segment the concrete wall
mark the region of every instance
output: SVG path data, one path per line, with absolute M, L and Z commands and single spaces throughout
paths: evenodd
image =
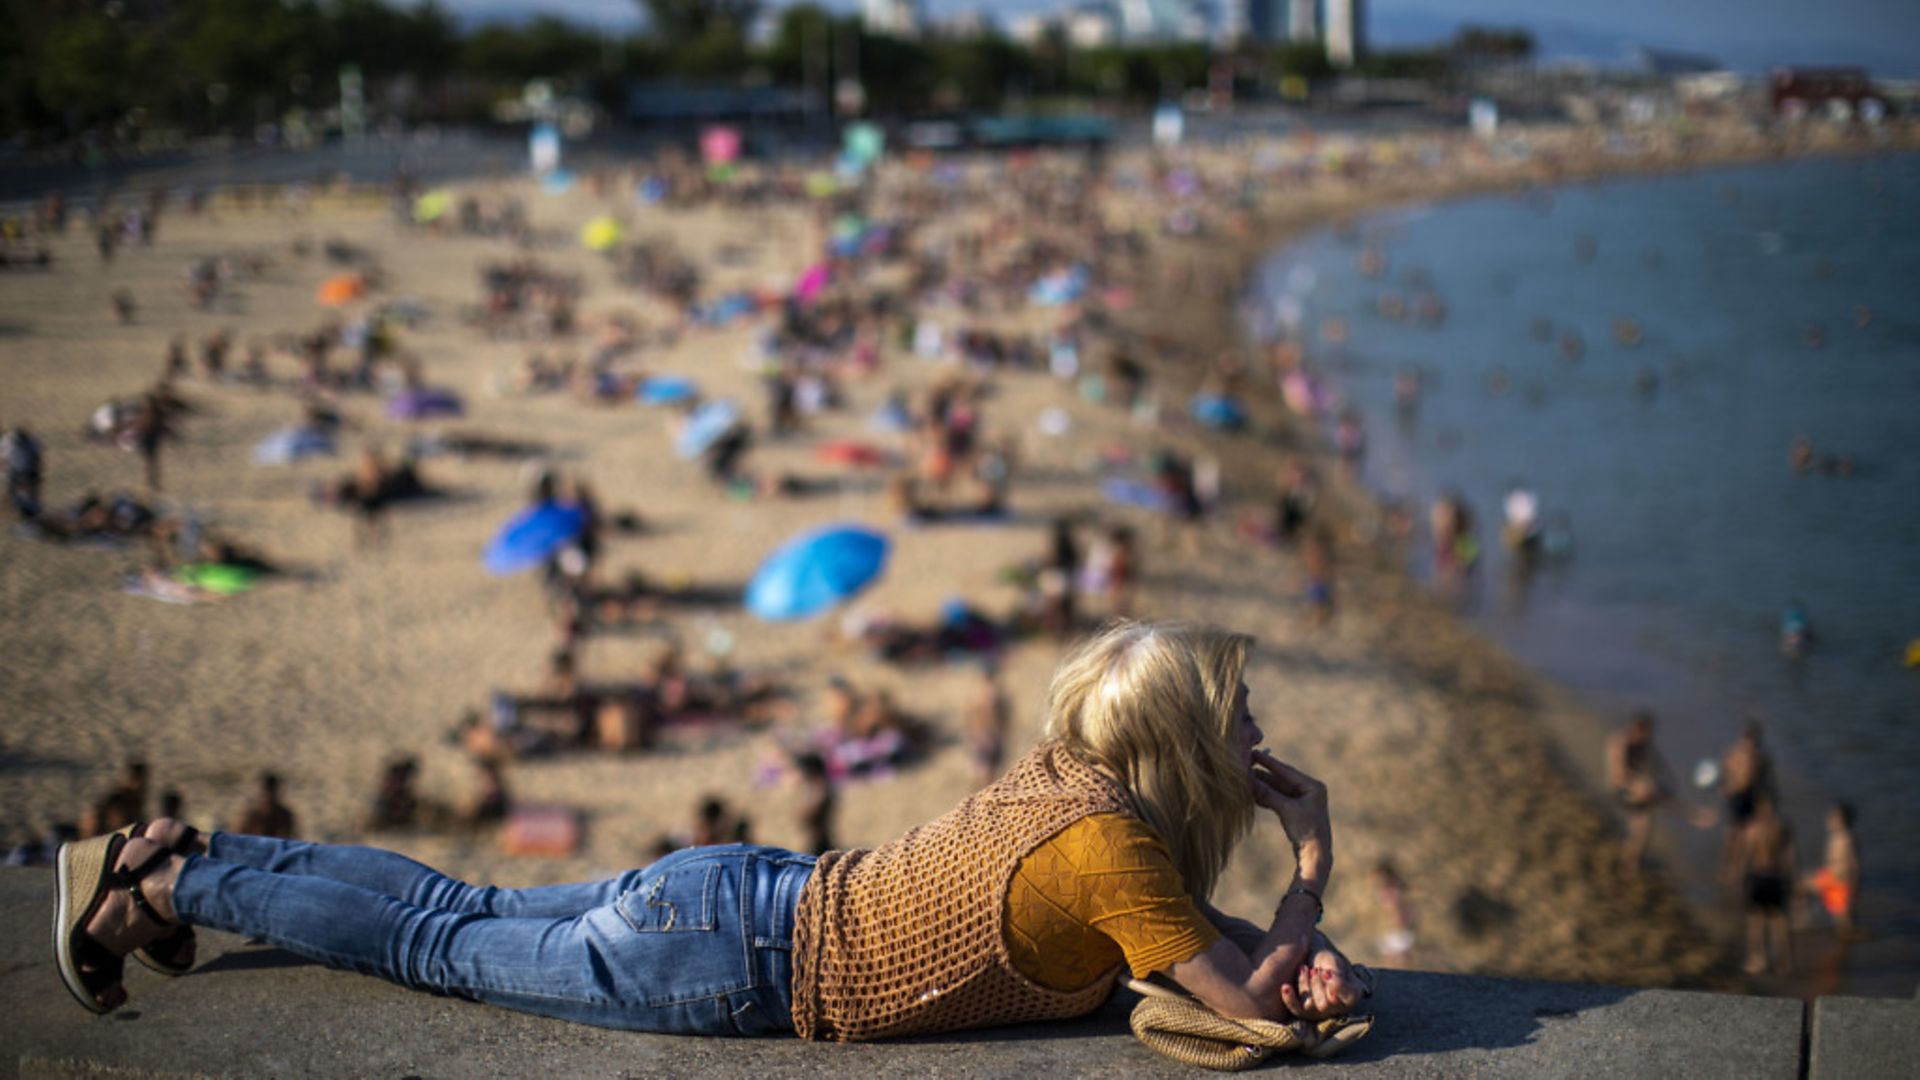
M 404 990 L 370 978 L 326 970 L 279 950 L 210 931 L 201 933 L 202 966 L 188 977 L 165 979 L 129 962 L 127 984 L 132 1001 L 117 1013 L 97 1018 L 70 999 L 52 961 L 48 931 L 53 906 L 51 873 L 40 869 L 2 869 L 0 909 L 12 930 L 0 938 L 0 1077 L 257 1076 L 368 1077 L 817 1075 L 847 1077 L 997 1076 L 1035 1078 L 1203 1075 L 1159 1058 L 1131 1038 L 1125 1019 L 1133 999 L 1124 993 L 1090 1019 L 868 1045 L 811 1044 L 788 1038 L 736 1040 L 637 1035 L 578 1026 Z M 1830 998 L 1808 1011 L 1800 1001 L 1386 971 L 1370 1007 L 1379 1019 L 1373 1034 L 1340 1059 L 1270 1065 L 1346 1077 L 1514 1077 L 1781 1078 L 1912 1076 L 1920 1045 L 1920 1002 Z

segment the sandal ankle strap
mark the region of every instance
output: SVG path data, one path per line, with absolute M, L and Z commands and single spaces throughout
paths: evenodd
M 145 895 L 139 883 L 174 856 L 174 852 L 160 847 L 138 866 L 115 870 L 110 874 L 109 887 L 125 889 L 136 909 L 161 927 L 172 927 L 178 925 L 175 921 L 163 917 Z

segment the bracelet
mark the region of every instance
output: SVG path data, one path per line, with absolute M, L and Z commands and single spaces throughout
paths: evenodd
M 1276 916 L 1289 898 L 1295 895 L 1304 895 L 1312 899 L 1316 906 L 1315 926 L 1319 924 L 1324 916 L 1324 902 L 1318 892 L 1310 888 L 1303 882 L 1296 882 L 1284 893 L 1276 906 Z

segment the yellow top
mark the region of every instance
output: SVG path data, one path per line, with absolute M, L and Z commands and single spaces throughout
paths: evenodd
M 1201 914 L 1160 838 L 1146 822 L 1125 813 L 1098 813 L 1084 817 L 1058 832 L 1019 863 L 1006 895 L 1005 928 L 1007 949 L 1018 972 L 1054 990 L 1076 990 L 1096 982 L 1124 961 L 1137 978 L 1188 960 L 1213 945 L 1223 935 Z

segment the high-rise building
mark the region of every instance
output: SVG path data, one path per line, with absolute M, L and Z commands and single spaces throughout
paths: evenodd
M 1220 39 L 1223 43 L 1230 44 L 1246 41 L 1261 43 L 1274 43 L 1285 39 L 1286 29 L 1284 22 L 1286 0 L 1223 0 L 1219 24 Z
M 1351 68 L 1364 52 L 1364 15 L 1363 0 L 1326 0 L 1326 20 L 1325 45 L 1329 62 L 1339 68 Z
M 1109 5 L 1101 3 L 1089 3 L 1073 8 L 1066 13 L 1064 22 L 1067 40 L 1074 48 L 1091 49 L 1111 47 L 1120 41 L 1121 28 L 1117 12 Z
M 1212 14 L 1206 0 L 1118 0 L 1115 6 L 1122 40 L 1128 44 L 1185 41 L 1206 41 L 1211 39 L 1213 28 Z
M 1229 46 L 1252 38 L 1251 21 L 1252 14 L 1250 8 L 1257 5 L 1260 0 L 1222 0 L 1217 25 L 1218 37 L 1215 44 L 1221 46 Z
M 1319 38 L 1318 13 L 1318 0 L 1285 0 L 1287 8 L 1286 40 L 1297 43 L 1317 42 Z
M 904 38 L 918 37 L 925 23 L 924 14 L 920 0 L 864 0 L 862 18 L 865 26 L 870 32 Z

